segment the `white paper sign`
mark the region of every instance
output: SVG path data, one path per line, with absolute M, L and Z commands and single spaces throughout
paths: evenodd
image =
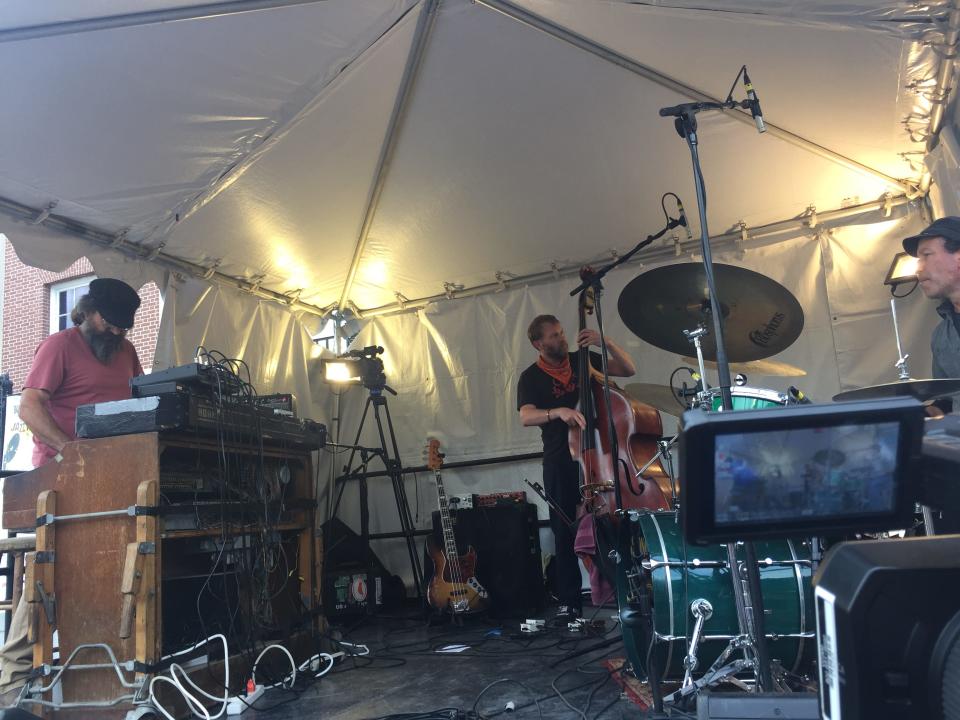
M 6 412 L 4 426 L 2 463 L 0 469 L 7 471 L 26 471 L 34 468 L 32 461 L 32 453 L 34 445 L 32 432 L 20 418 L 19 413 L 20 395 L 11 395 L 6 398 Z

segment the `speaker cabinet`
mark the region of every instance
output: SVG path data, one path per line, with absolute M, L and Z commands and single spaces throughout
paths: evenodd
M 542 609 L 544 602 L 544 591 L 537 511 L 536 506 L 528 503 L 512 503 L 490 508 L 473 508 L 451 511 L 451 517 L 459 553 L 464 554 L 470 545 L 477 553 L 477 578 L 490 595 L 492 613 L 499 617 L 523 616 Z M 433 511 L 432 518 L 434 541 L 443 546 L 443 540 L 439 511 Z

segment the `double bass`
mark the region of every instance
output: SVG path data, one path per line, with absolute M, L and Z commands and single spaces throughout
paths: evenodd
M 610 435 L 606 396 L 602 373 L 591 366 L 588 346 L 578 349 L 578 384 L 580 396 L 577 407 L 586 419 L 586 428 L 571 427 L 568 438 L 571 455 L 580 465 L 582 502 L 579 514 L 609 515 L 616 521 L 614 513 L 617 508 L 615 484 L 619 481 L 622 510 L 638 509 L 663 510 L 670 508 L 671 486 L 670 479 L 659 459 L 652 463 L 640 477 L 639 472 L 658 452 L 657 442 L 662 436 L 662 422 L 658 409 L 632 399 L 611 381 L 609 395 L 617 441 L 617 457 L 613 458 L 613 445 Z M 593 288 L 582 291 L 578 304 L 579 320 L 578 334 L 586 328 L 587 315 L 593 313 L 594 303 Z M 614 473 L 615 463 L 620 473 Z

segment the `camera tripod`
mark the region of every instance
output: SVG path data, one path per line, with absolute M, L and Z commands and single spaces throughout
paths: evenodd
M 396 395 L 395 391 L 385 385 L 380 384 L 368 387 L 369 392 L 349 457 L 341 475 L 336 481 L 340 488 L 330 517 L 336 517 L 347 481 L 354 480 L 358 481 L 360 508 L 360 534 L 364 545 L 369 548 L 370 539 L 401 537 L 405 538 L 418 599 L 422 599 L 423 574 L 416 546 L 414 525 L 406 495 L 402 465 L 391 416 L 384 390 Z M 401 527 L 400 533 L 379 533 L 371 535 L 369 528 L 368 477 L 370 473 L 368 469 L 370 461 L 379 457 L 383 463 L 387 474 L 391 481 Z M 368 413 L 372 406 L 380 444 L 377 448 L 363 448 L 359 444 Z M 381 407 L 386 419 L 386 434 L 381 414 Z M 360 454 L 360 463 L 354 468 L 356 454 Z M 387 433 L 389 434 L 390 446 L 387 445 Z M 367 606 L 373 608 L 374 604 Z

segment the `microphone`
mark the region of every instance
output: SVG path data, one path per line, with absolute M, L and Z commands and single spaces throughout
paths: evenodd
M 693 237 L 692 233 L 689 227 L 687 219 L 684 208 L 681 202 L 678 197 L 677 201 L 677 205 L 679 210 L 679 222 L 685 229 L 688 240 L 691 240 Z
M 803 393 L 796 387 L 791 385 L 788 389 L 788 393 L 791 398 L 798 404 L 812 404 L 812 401 Z
M 765 126 L 759 101 L 747 72 L 746 66 L 744 66 L 743 73 L 744 86 L 750 106 L 751 114 L 755 122 L 759 133 L 764 133 L 766 129 Z

